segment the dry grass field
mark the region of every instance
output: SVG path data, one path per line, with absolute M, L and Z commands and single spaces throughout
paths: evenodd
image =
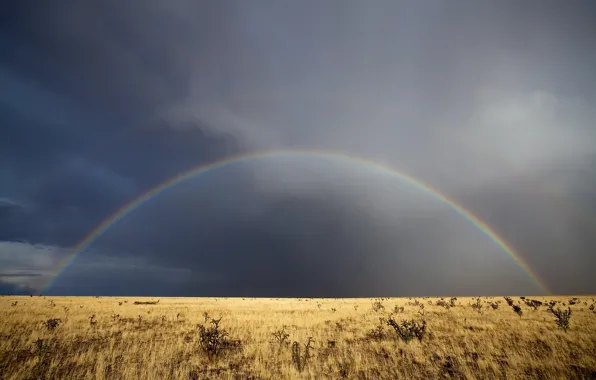
M 596 317 L 594 297 L 511 297 L 512 306 L 502 297 L 461 298 L 311 299 L 164 298 L 158 299 L 122 297 L 24 297 L 2 296 L 0 300 L 0 379 L 289 379 L 297 378 L 320 379 L 439 379 L 596 379 Z M 572 310 L 567 331 L 555 324 L 556 318 L 548 305 L 555 300 L 554 310 Z M 401 323 L 413 319 L 413 327 Z M 520 307 L 521 317 L 513 310 Z

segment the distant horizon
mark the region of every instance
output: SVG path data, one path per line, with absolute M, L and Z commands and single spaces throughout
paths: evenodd
M 402 298 L 443 298 L 460 297 L 465 298 L 488 297 L 534 297 L 538 298 L 559 297 L 596 297 L 596 293 L 587 293 L 585 294 L 553 294 L 549 295 L 517 294 L 485 295 L 480 294 L 470 295 L 458 295 L 420 296 L 380 296 L 358 297 L 324 297 L 294 296 L 290 297 L 260 296 L 174 296 L 160 296 L 138 295 L 44 295 L 33 295 L 32 297 L 64 297 L 97 298 L 101 297 L 110 298 L 121 298 L 125 297 L 138 298 L 150 298 L 154 299 L 165 298 L 217 298 L 240 299 L 328 299 L 379 299 Z M 25 297 L 30 297 L 32 295 L 18 294 L 0 294 L 0 296 Z

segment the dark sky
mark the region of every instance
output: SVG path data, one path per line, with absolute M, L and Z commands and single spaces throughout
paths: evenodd
M 596 31 L 593 1 L 308 1 L 290 2 L 270 1 L 106 0 L 57 2 L 13 2 L 0 7 L 0 294 L 40 292 L 72 247 L 112 213 L 151 188 L 188 169 L 244 152 L 291 148 L 328 150 L 380 161 L 423 180 L 472 211 L 510 243 L 553 293 L 596 293 Z M 535 294 L 541 292 L 509 255 L 448 206 L 406 184 L 361 165 L 306 156 L 252 161 L 206 173 L 175 186 L 128 214 L 91 245 L 57 280 L 49 293 L 69 295 L 290 296 L 375 296 L 509 294 Z

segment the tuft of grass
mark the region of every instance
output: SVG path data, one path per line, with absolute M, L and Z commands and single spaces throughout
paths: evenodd
M 381 301 L 376 301 L 372 303 L 372 310 L 376 312 L 380 312 L 385 310 L 385 308 Z

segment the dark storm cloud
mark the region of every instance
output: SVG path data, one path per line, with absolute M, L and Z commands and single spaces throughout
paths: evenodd
M 18 273 L 0 273 L 0 278 L 8 278 L 31 277 L 37 277 L 42 276 L 38 273 L 34 273 L 20 272 Z
M 9 283 L 6 283 L 1 280 L 0 281 L 0 294 L 5 295 L 26 295 L 35 294 L 35 290 L 31 288 L 24 286 L 20 286 Z
M 593 4 L 579 1 L 567 6 L 555 1 L 479 3 L 475 2 L 314 2 L 286 3 L 200 2 L 177 0 L 170 2 L 151 1 L 57 2 L 29 7 L 23 3 L 11 6 L 0 21 L 0 116 L 3 122 L 0 138 L 0 257 L 6 270 L 40 274 L 39 278 L 9 278 L 36 289 L 50 278 L 69 248 L 124 204 L 182 171 L 245 150 L 292 147 L 329 149 L 369 157 L 400 168 L 435 185 L 497 229 L 556 292 L 594 292 L 596 285 L 587 268 L 594 266 L 596 155 L 596 92 Z M 277 164 L 244 164 L 200 176 L 161 194 L 115 224 L 75 261 L 56 284 L 54 292 L 89 294 L 193 294 L 324 295 L 518 293 L 537 291 L 506 254 L 452 210 L 426 196 L 355 165 L 329 166 L 324 162 L 271 160 Z
M 477 283 L 476 291 L 493 294 L 534 288 L 507 255 L 451 210 L 426 196 L 411 193 L 406 204 L 389 201 L 392 194 L 371 183 L 355 194 L 337 193 L 334 184 L 319 185 L 300 194 L 289 195 L 282 190 L 264 195 L 257 190 L 237 190 L 238 176 L 230 169 L 222 169 L 221 173 L 179 186 L 152 200 L 117 223 L 80 256 L 92 262 L 106 254 L 129 260 L 139 256 L 155 267 L 189 270 L 196 274 L 181 281 L 185 294 L 205 295 L 214 294 L 258 295 L 263 296 L 294 295 L 363 296 L 373 294 L 438 294 L 437 284 L 442 284 L 462 295 L 466 293 L 465 286 L 453 286 L 454 278 L 466 278 L 466 283 Z M 56 290 L 66 288 L 79 270 L 73 267 L 56 285 Z M 362 187 L 363 179 L 369 180 L 375 176 L 355 177 L 350 174 L 343 184 L 352 187 Z M 413 275 L 427 280 L 413 282 Z M 295 164 L 290 169 L 300 175 Z M 507 282 L 497 273 L 505 273 Z M 97 275 L 91 273 L 85 277 L 90 279 Z M 218 279 L 209 281 L 209 275 Z M 200 280 L 208 273 L 207 280 Z

